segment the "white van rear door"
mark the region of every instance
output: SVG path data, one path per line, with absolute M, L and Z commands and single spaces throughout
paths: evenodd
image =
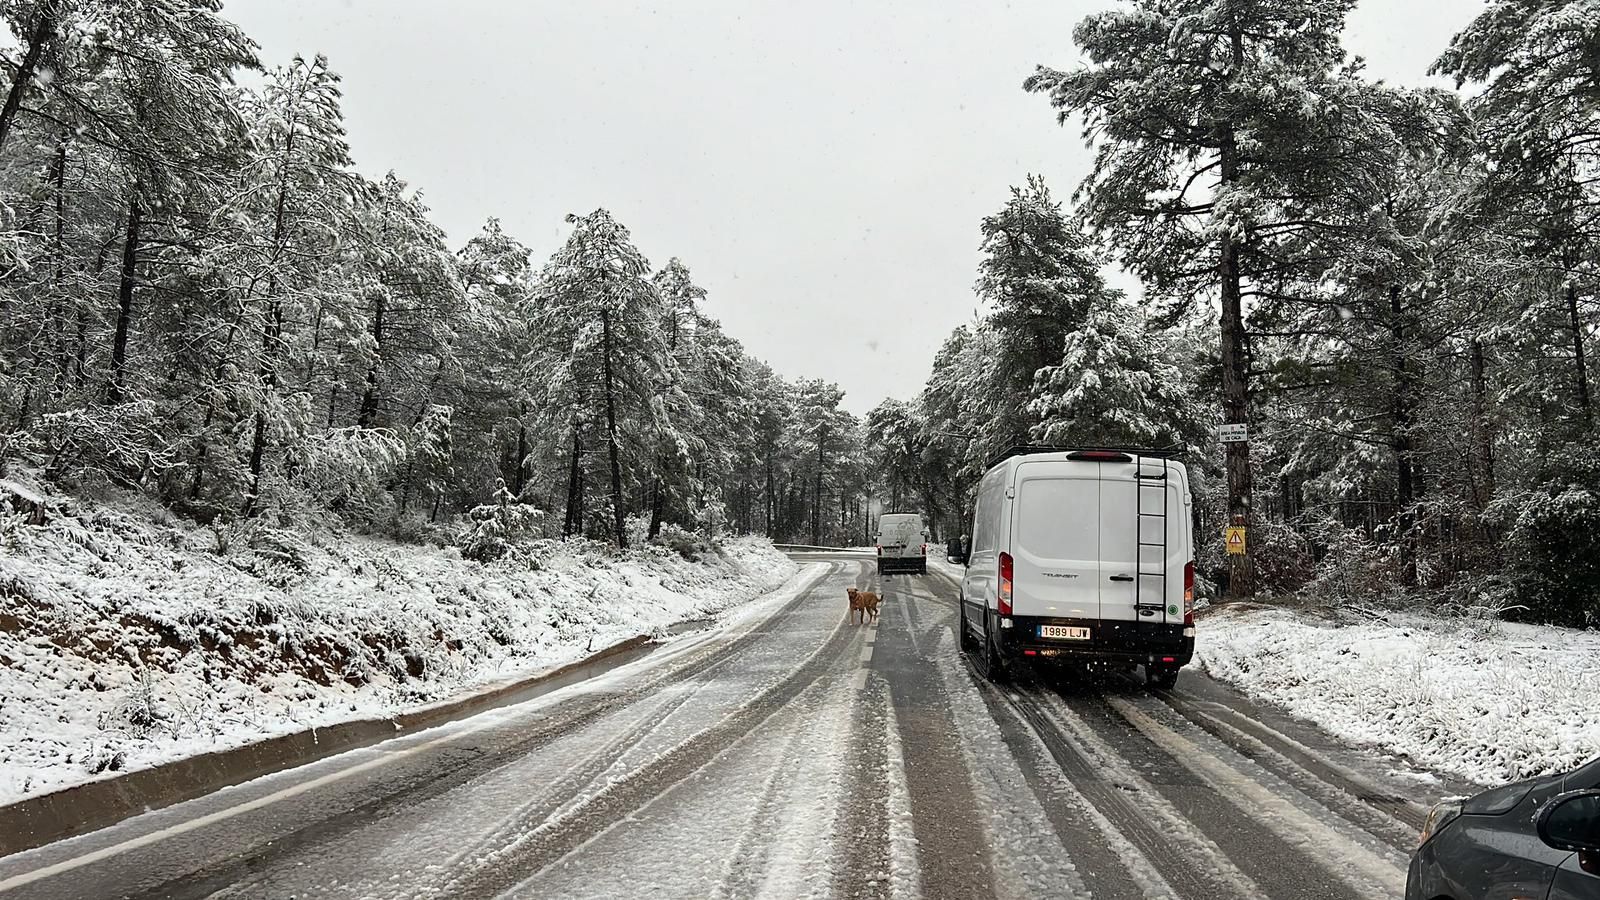
M 1142 460 L 1143 479 L 1137 479 L 1134 465 L 1113 463 L 1103 464 L 1099 492 L 1099 521 L 1102 536 L 1100 594 L 1102 619 L 1162 623 L 1169 621 L 1166 610 L 1172 591 L 1175 559 L 1180 592 L 1184 554 L 1188 551 L 1182 545 L 1181 523 L 1187 514 L 1180 497 L 1172 495 L 1177 485 L 1165 476 L 1162 460 Z M 1138 605 L 1144 605 L 1151 615 L 1139 616 Z
M 1013 559 L 1013 614 L 1021 616 L 1045 616 L 1093 619 L 1101 618 L 1099 586 L 1101 543 L 1099 516 L 1099 463 L 1067 463 L 1054 461 L 1022 464 L 1017 467 L 1010 548 Z

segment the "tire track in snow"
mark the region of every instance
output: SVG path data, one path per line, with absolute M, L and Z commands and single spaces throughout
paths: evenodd
M 1112 846 L 1125 842 L 1134 846 L 1172 892 L 1191 900 L 1207 900 L 1214 897 L 1259 897 L 1270 896 L 1233 863 L 1226 851 L 1204 834 L 1189 818 L 1142 777 L 1124 755 L 1089 730 L 1054 694 L 1018 690 L 1003 694 L 1006 701 L 1028 722 L 1072 784 L 1113 830 L 1102 832 Z M 1130 877 L 1140 860 L 1130 862 Z
M 654 761 L 627 774 L 482 860 L 481 867 L 446 891 L 450 896 L 481 896 L 515 888 L 518 883 L 559 860 L 689 778 L 793 700 L 828 669 L 852 643 L 841 619 L 825 642 L 782 680 L 768 687 L 716 723 L 657 757 Z
M 669 696 L 662 702 L 646 709 L 631 726 L 597 746 L 574 765 L 544 786 L 533 798 L 506 817 L 498 828 L 455 853 L 448 868 L 471 864 L 471 858 L 490 848 L 503 845 L 554 813 L 598 778 L 628 749 L 658 728 L 693 696 L 695 692 L 686 689 Z
M 1146 820 L 1130 795 L 1116 788 L 1097 793 L 1095 787 L 1104 785 L 1079 754 L 1064 746 L 1044 714 L 1031 715 L 1020 707 L 1023 702 L 1004 696 L 997 690 L 984 688 L 985 698 L 1000 730 L 1019 757 L 1026 756 L 1029 763 L 1024 770 L 1071 855 L 1084 870 L 1097 898 L 1136 900 L 1143 898 L 1176 899 L 1186 897 L 1169 884 L 1141 847 L 1163 842 L 1158 834 L 1154 841 Z M 1124 827 L 1118 828 L 1087 794 L 1096 792 L 1102 806 L 1115 806 Z M 1215 892 L 1192 891 L 1186 896 L 1211 898 Z M 1084 820 L 1093 826 L 1092 831 L 1081 828 Z M 1131 840 L 1125 830 L 1134 832 L 1139 841 Z
M 633 725 L 596 746 L 571 768 L 562 773 L 534 798 L 512 813 L 499 828 L 456 856 L 461 860 L 476 856 L 493 855 L 493 849 L 511 843 L 581 799 L 584 790 L 591 787 L 627 754 L 664 727 L 675 714 L 701 696 L 701 692 L 713 683 L 716 675 L 744 658 L 744 653 L 730 652 L 707 660 L 697 659 L 656 691 L 673 693 L 667 699 L 646 709 Z M 765 624 L 778 618 L 774 616 L 750 631 L 751 639 L 763 633 Z M 818 587 L 813 583 L 801 596 L 807 596 Z M 796 612 L 787 606 L 778 615 Z M 822 578 L 817 584 L 829 583 L 832 578 Z
M 736 621 L 728 633 L 710 636 L 680 652 L 683 657 L 645 658 L 644 678 L 620 691 L 601 694 L 595 685 L 577 684 L 575 695 L 540 712 L 537 718 L 512 723 L 515 706 L 484 713 L 507 718 L 507 723 L 478 734 L 484 745 L 455 747 L 448 745 L 426 758 L 408 762 L 414 769 L 385 773 L 385 788 L 378 794 L 264 844 L 240 850 L 217 863 L 184 873 L 141 896 L 168 898 L 207 897 L 232 885 L 244 888 L 271 880 L 278 870 L 320 865 L 329 858 L 329 846 L 364 829 L 390 827 L 407 815 L 471 782 L 506 768 L 557 741 L 666 688 L 691 681 L 746 652 L 773 635 L 773 624 L 787 620 L 803 609 L 817 585 L 841 573 L 847 564 L 837 563 L 804 568 L 787 587 L 780 588 L 775 607 Z M 602 683 L 622 677 L 633 666 L 625 666 L 599 678 Z
M 1421 821 L 1409 815 L 1418 804 L 1390 795 L 1379 787 L 1316 760 L 1303 746 L 1269 728 L 1258 725 L 1223 707 L 1214 713 L 1176 693 L 1161 692 L 1158 700 L 1187 722 L 1197 726 L 1244 757 L 1269 770 L 1329 810 L 1400 851 L 1408 853 L 1414 848 Z M 1139 703 L 1144 710 L 1157 714 L 1162 711 L 1151 703 Z
M 908 899 L 922 897 L 922 888 L 918 864 L 918 842 L 915 834 L 914 821 L 907 781 L 904 751 L 900 739 L 899 724 L 889 692 L 885 691 L 882 697 L 884 734 L 887 760 L 887 810 L 891 897 Z
M 783 810 L 776 801 L 791 776 L 797 750 L 805 733 L 805 721 L 800 721 L 791 726 L 777 761 L 763 783 L 761 793 L 733 851 L 725 862 L 716 890 L 712 897 L 716 900 L 754 896 L 765 875 L 776 820 Z
M 961 751 L 979 803 L 972 811 L 986 834 L 996 896 L 1087 896 L 1089 892 L 1075 861 L 1068 858 L 1065 844 L 1020 770 L 1020 766 L 999 733 L 949 628 L 943 628 L 939 642 L 932 650 L 932 657 L 943 683 L 960 737 Z
M 1307 811 L 1292 795 L 1294 789 L 1279 783 L 1270 788 L 1262 782 L 1275 780 L 1257 765 L 1254 772 L 1246 760 L 1241 766 L 1160 722 L 1123 697 L 1107 697 L 1107 703 L 1131 725 L 1240 810 L 1273 827 L 1279 839 L 1309 859 L 1326 867 L 1358 897 L 1396 896 L 1404 892 L 1405 866 L 1396 853 L 1376 850 L 1370 835 L 1357 835 L 1339 819 L 1322 809 L 1320 815 Z
M 887 684 L 895 731 L 892 744 L 900 753 L 909 835 L 900 834 L 898 847 L 914 849 L 914 855 L 900 860 L 899 871 L 916 873 L 917 897 L 952 897 L 968 900 L 994 896 L 994 876 L 988 837 L 977 812 L 980 808 L 973 779 L 967 772 L 955 713 L 933 659 L 923 651 L 925 645 L 937 652 L 937 641 L 924 645 L 917 636 L 924 628 L 923 604 L 908 594 L 899 594 L 888 609 L 877 639 L 884 652 L 877 662 L 878 674 Z M 944 624 L 926 627 L 926 635 L 948 632 Z
M 890 776 L 885 726 L 879 698 L 885 696 L 886 690 L 880 678 L 863 692 L 852 689 L 850 701 L 853 708 L 846 761 L 851 768 L 838 832 L 842 837 L 845 864 L 835 883 L 835 896 L 873 900 L 886 900 L 891 887 L 888 780 Z

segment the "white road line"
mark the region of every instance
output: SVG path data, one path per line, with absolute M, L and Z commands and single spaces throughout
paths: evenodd
M 870 662 L 872 658 L 874 649 L 870 644 L 863 649 L 861 657 L 861 662 L 864 664 Z
M 868 680 L 871 670 L 863 667 L 856 672 L 855 687 L 858 690 L 865 690 L 867 686 Z
M 1205 749 L 1154 719 L 1120 697 L 1108 697 L 1109 704 L 1133 726 L 1242 811 L 1266 823 L 1289 844 L 1297 846 L 1313 859 L 1334 859 L 1339 862 L 1328 870 L 1362 896 L 1392 896 L 1404 891 L 1405 870 L 1345 835 L 1340 829 L 1309 814 L 1288 799 L 1254 781 L 1249 775 L 1210 755 Z

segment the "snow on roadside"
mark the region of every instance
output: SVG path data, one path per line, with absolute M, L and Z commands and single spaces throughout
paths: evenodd
M 283 734 L 360 718 L 383 717 L 576 659 L 636 633 L 659 633 L 678 621 L 717 615 L 783 584 L 797 567 L 763 539 L 733 538 L 690 558 L 653 545 L 620 554 L 582 540 L 533 542 L 490 564 L 463 560 L 454 549 L 398 543 L 360 536 L 262 531 L 254 541 L 237 536 L 230 547 L 213 531 L 177 521 L 139 500 L 111 505 L 53 497 L 53 521 L 41 528 L 0 520 L 0 804 L 125 771 Z
M 1600 716 L 1593 699 L 1600 694 L 1600 633 L 1504 623 L 1489 625 L 1413 614 L 1390 613 L 1383 621 L 1341 625 L 1291 610 L 1222 606 L 1202 619 L 1196 655 L 1209 674 L 1318 725 L 1341 739 L 1403 755 L 1426 767 L 1488 785 L 1570 769 L 1600 754 Z

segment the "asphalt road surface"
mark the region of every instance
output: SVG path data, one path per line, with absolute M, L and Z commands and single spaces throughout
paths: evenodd
M 839 897 L 1397 898 L 1425 806 L 1450 787 L 1418 777 L 1400 761 L 1363 754 L 1186 669 L 1175 692 L 1151 692 L 1129 676 L 1095 678 L 1024 672 L 1000 689 L 977 678 L 955 644 L 957 586 L 941 574 L 877 579 L 870 557 L 797 553 L 803 571 L 786 589 L 759 600 L 715 629 L 677 638 L 651 656 L 545 697 L 240 785 L 93 833 L 0 860 L 0 898 L 141 897 Z M 851 586 L 880 588 L 886 599 L 876 626 L 846 623 L 844 591 Z

